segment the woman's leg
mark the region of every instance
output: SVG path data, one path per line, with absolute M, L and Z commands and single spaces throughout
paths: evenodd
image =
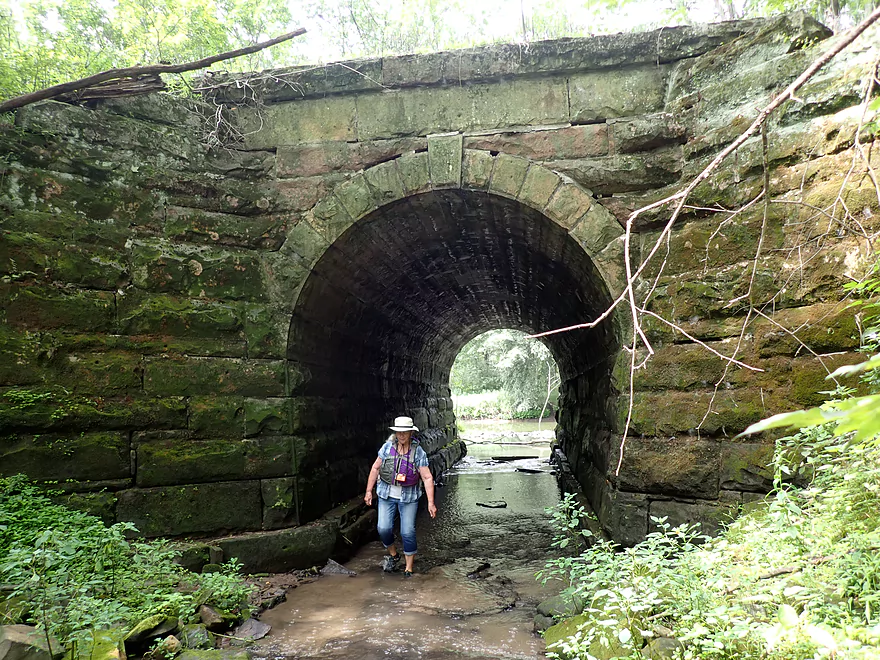
M 378 515 L 377 530 L 381 541 L 391 556 L 395 556 L 397 553 L 394 543 L 394 538 L 393 531 L 395 516 L 397 512 L 397 501 L 384 498 L 378 498 Z
M 414 557 L 417 552 L 416 532 L 415 528 L 416 516 L 418 508 L 418 501 L 407 503 L 398 503 L 398 509 L 400 514 L 401 528 L 401 535 L 406 565 L 406 570 L 411 572 L 413 568 Z

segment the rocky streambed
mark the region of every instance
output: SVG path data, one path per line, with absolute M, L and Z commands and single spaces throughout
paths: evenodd
M 414 578 L 405 580 L 400 573 L 383 573 L 379 565 L 384 551 L 377 541 L 364 546 L 344 567 L 357 575 L 331 574 L 288 592 L 287 600 L 264 614 L 260 620 L 272 626 L 272 632 L 251 648 L 251 655 L 259 659 L 310 658 L 364 659 L 389 657 L 431 659 L 452 658 L 542 658 L 544 641 L 533 632 L 537 604 L 559 592 L 560 584 L 541 585 L 533 576 L 553 553 L 551 546 L 553 532 L 544 509 L 559 502 L 559 486 L 544 456 L 549 452 L 543 438 L 520 434 L 513 440 L 515 453 L 506 444 L 493 447 L 480 438 L 468 457 L 447 474 L 437 496 L 439 514 L 433 521 L 422 511 L 418 523 L 419 553 Z

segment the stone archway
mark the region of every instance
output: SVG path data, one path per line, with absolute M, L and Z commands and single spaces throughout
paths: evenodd
M 616 296 L 624 285 L 622 227 L 603 206 L 594 202 L 590 192 L 566 176 L 525 158 L 494 152 L 463 148 L 463 135 L 428 136 L 428 151 L 410 153 L 369 168 L 336 187 L 330 194 L 316 204 L 289 232 L 285 246 L 293 250 L 309 269 L 339 236 L 360 219 L 381 207 L 406 197 L 436 190 L 456 189 L 485 192 L 514 200 L 542 214 L 562 228 L 577 242 L 596 265 L 608 290 Z
M 365 170 L 340 185 L 316 204 L 290 233 L 286 242 L 307 273 L 294 295 L 287 354 L 292 396 L 305 417 L 316 421 L 302 434 L 314 472 L 311 478 L 318 492 L 310 495 L 308 486 L 300 494 L 301 499 L 340 501 L 355 494 L 365 478 L 364 471 L 388 418 L 396 414 L 412 414 L 437 467 L 442 468 L 459 457 L 448 382 L 449 371 L 459 350 L 478 333 L 505 326 L 533 333 L 583 322 L 600 316 L 622 287 L 622 230 L 618 222 L 583 188 L 560 174 L 526 159 L 486 151 L 462 149 L 462 136 L 456 135 L 429 136 L 427 152 L 410 153 Z M 625 326 L 612 317 L 595 329 L 554 335 L 546 340 L 562 374 L 559 420 L 559 438 L 575 451 L 611 437 L 616 421 L 616 395 L 611 376 Z

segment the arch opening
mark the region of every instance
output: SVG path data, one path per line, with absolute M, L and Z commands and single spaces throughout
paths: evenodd
M 361 218 L 336 239 L 316 262 L 299 295 L 293 312 L 287 356 L 293 370 L 304 375 L 291 390 L 306 422 L 299 431 L 312 447 L 327 444 L 316 479 L 326 480 L 334 504 L 354 495 L 361 489 L 378 442 L 393 415 L 408 414 L 415 418 L 423 444 L 443 468 L 443 451 L 458 439 L 449 385 L 451 367 L 460 350 L 477 335 L 499 327 L 534 333 L 593 320 L 606 309 L 612 299 L 598 270 L 582 247 L 564 229 L 541 213 L 515 200 L 486 192 L 448 189 L 418 194 L 390 203 Z M 544 340 L 556 361 L 561 378 L 557 435 L 571 451 L 610 435 L 616 415 L 616 396 L 610 377 L 619 345 L 611 319 L 595 328 L 551 335 Z
M 464 419 L 522 419 L 541 418 L 553 415 L 558 401 L 559 373 L 557 363 L 549 349 L 541 339 L 533 339 L 521 331 L 499 328 L 482 333 L 466 344 L 455 358 L 450 375 L 450 384 L 456 417 L 460 422 Z

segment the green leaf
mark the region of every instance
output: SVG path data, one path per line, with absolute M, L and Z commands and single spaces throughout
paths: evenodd
M 777 615 L 780 623 L 785 629 L 793 629 L 797 627 L 799 620 L 797 613 L 793 607 L 787 604 L 781 604 L 778 609 Z
M 853 365 L 845 365 L 838 368 L 833 373 L 826 377 L 826 379 L 831 379 L 861 373 L 865 371 L 880 368 L 880 354 L 876 354 L 867 361 Z
M 831 633 L 824 629 L 809 623 L 804 629 L 806 633 L 814 644 L 821 648 L 827 649 L 832 652 L 836 652 L 838 648 L 836 641 Z
M 778 414 L 756 423 L 749 426 L 740 436 L 758 433 L 770 429 L 791 427 L 800 428 L 822 424 L 827 422 L 831 419 L 831 415 L 826 411 L 819 408 L 810 409 Z

